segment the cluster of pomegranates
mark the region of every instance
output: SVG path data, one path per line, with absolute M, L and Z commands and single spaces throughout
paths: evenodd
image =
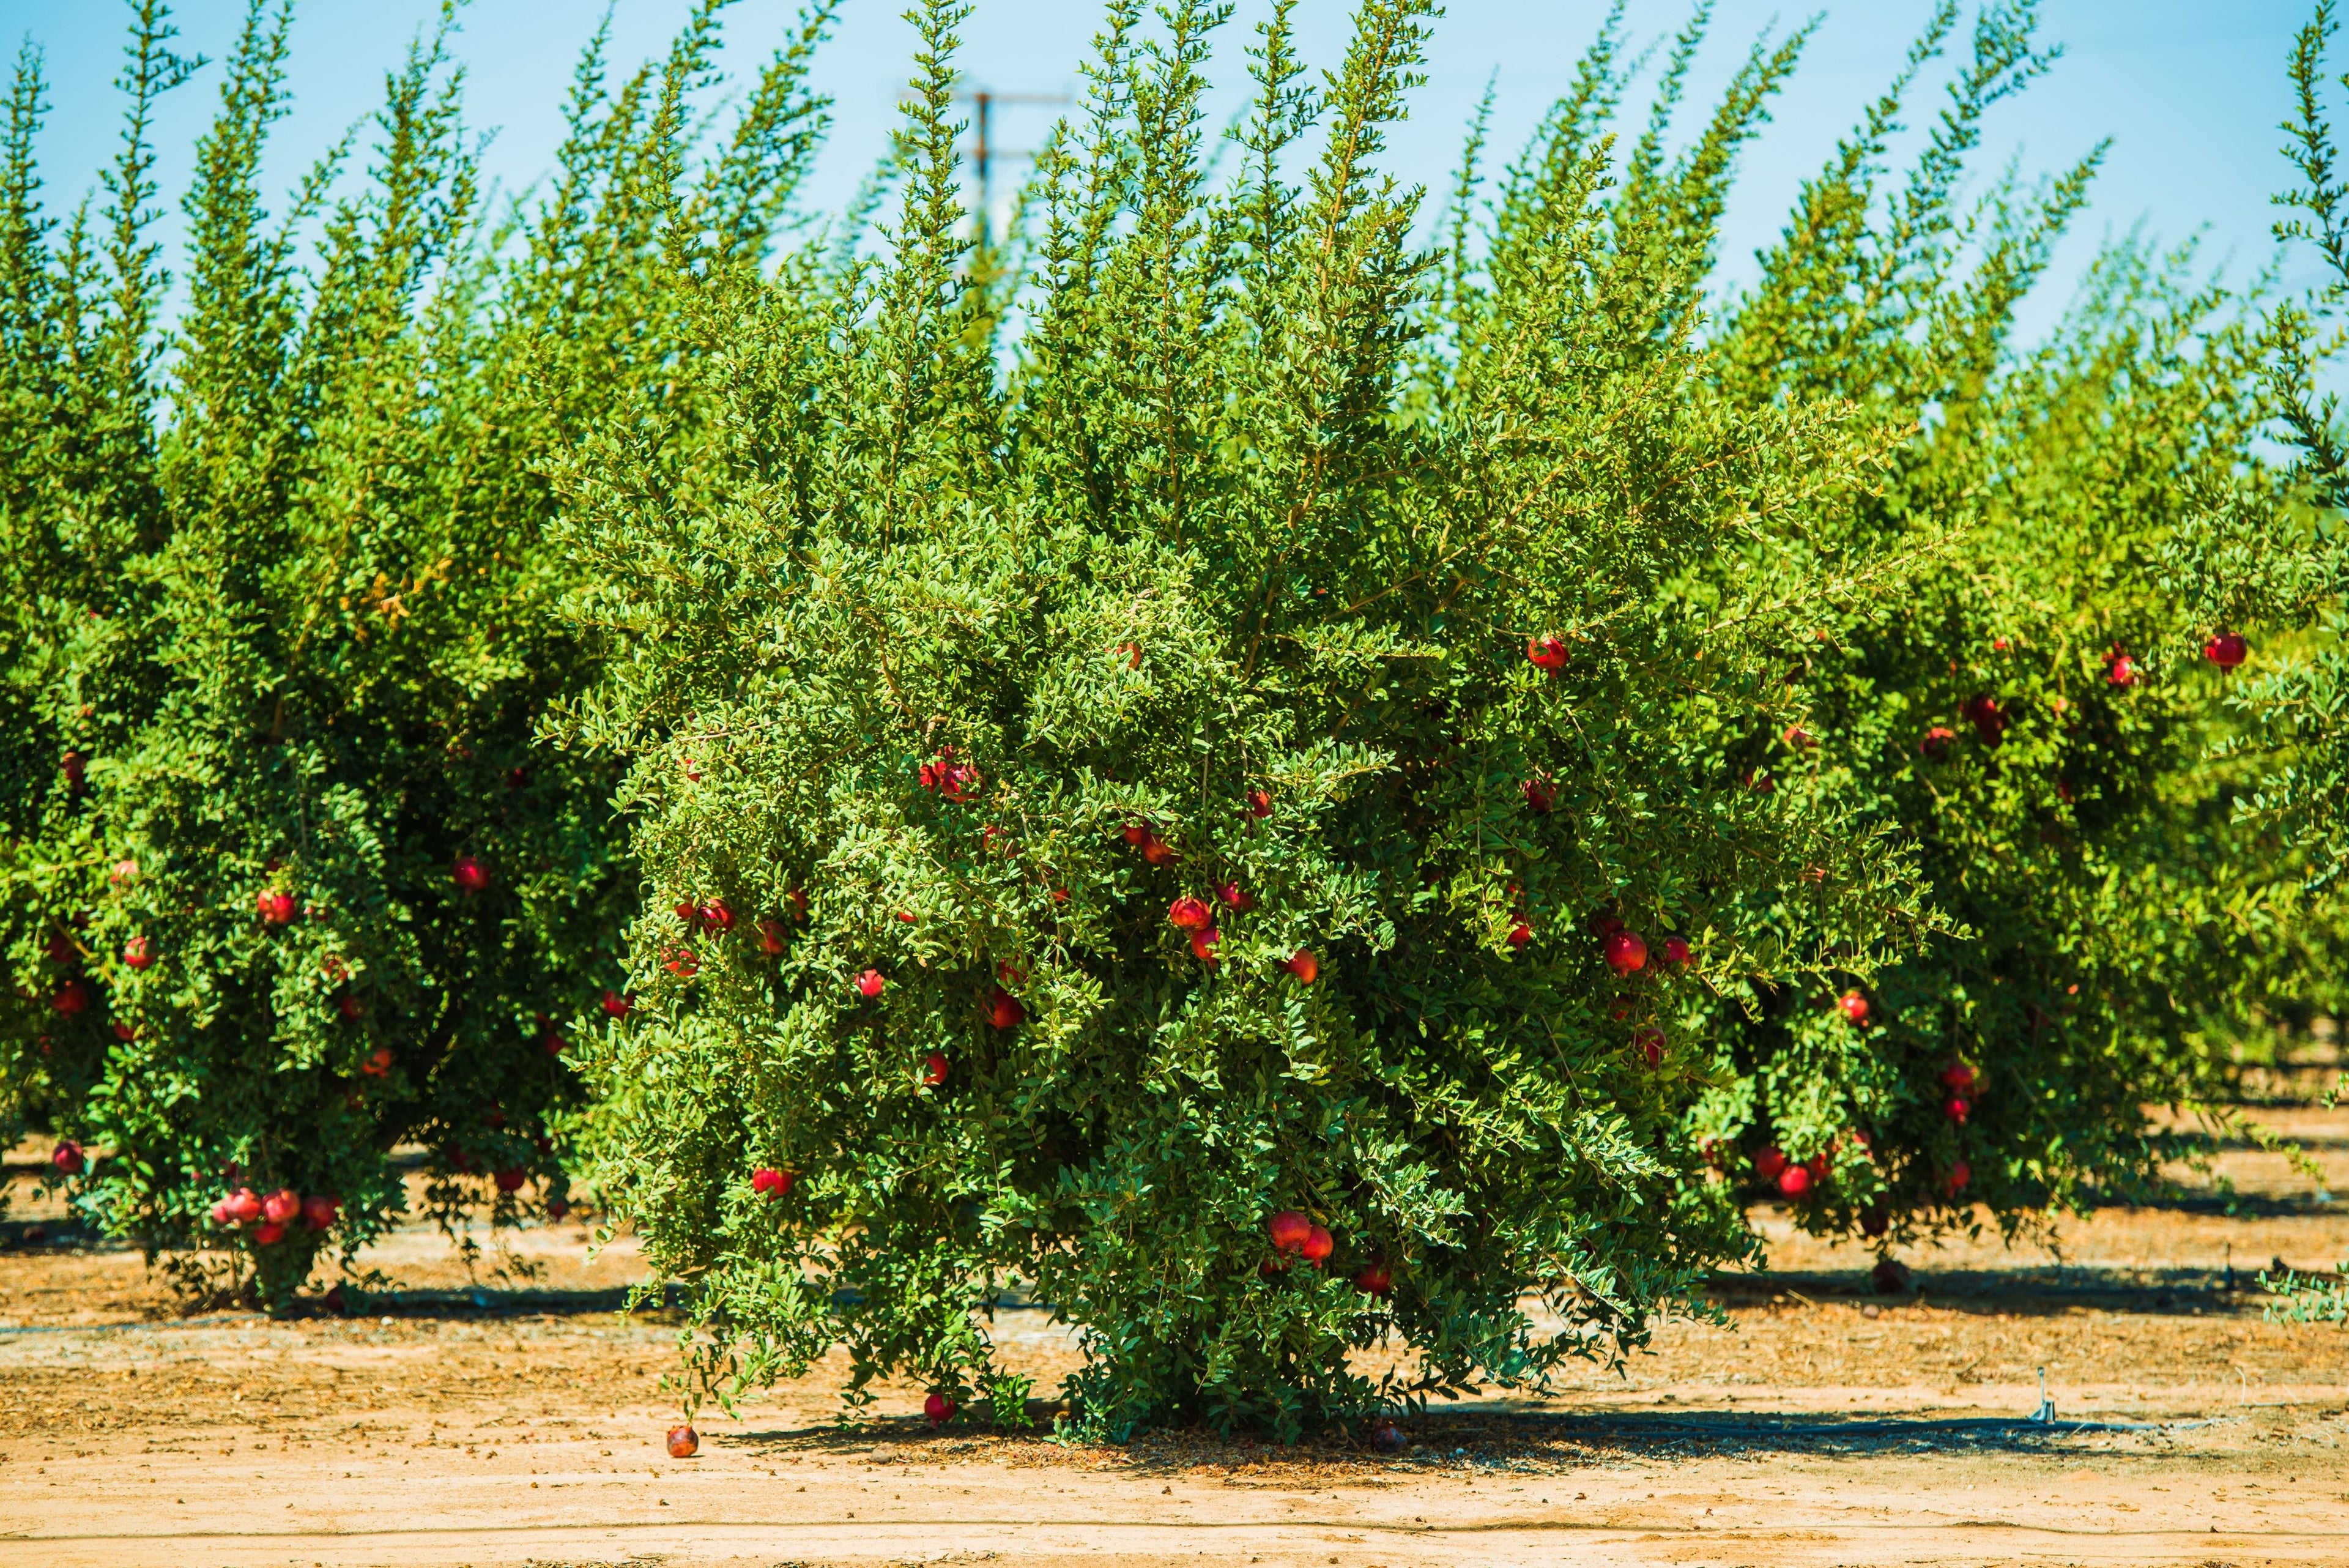
M 324 1194 L 303 1195 L 287 1187 L 262 1196 L 248 1187 L 238 1187 L 213 1204 L 211 1213 L 214 1224 L 240 1228 L 258 1245 L 276 1244 L 296 1221 L 311 1231 L 323 1231 L 334 1225 L 341 1202 L 341 1198 Z
M 921 786 L 948 800 L 959 801 L 978 784 L 978 774 L 969 765 L 957 760 L 953 747 L 942 747 L 935 760 L 920 764 L 917 774 Z
M 1268 1277 L 1287 1271 L 1293 1260 L 1302 1260 L 1308 1268 L 1319 1269 L 1335 1250 L 1333 1234 L 1301 1211 L 1285 1209 L 1272 1215 L 1267 1227 L 1275 1255 L 1260 1264 L 1259 1272 Z M 1392 1282 L 1392 1269 L 1382 1259 L 1372 1259 L 1357 1271 L 1352 1282 L 1366 1294 L 1381 1298 L 1389 1293 Z
M 1974 728 L 1978 738 L 1986 747 L 1997 747 L 2012 718 L 1994 696 L 1976 693 L 1961 705 L 1962 715 Z M 2215 631 L 2206 639 L 2202 650 L 2205 660 L 2225 671 L 2240 667 L 2248 657 L 2248 641 L 2242 635 L 2232 631 Z M 2139 685 L 2144 674 L 2137 659 L 2122 646 L 2115 643 L 2105 657 L 2105 680 L 2109 686 L 2125 690 Z M 1920 751 L 1930 762 L 1945 761 L 1956 732 L 1937 724 L 1928 729 L 1920 741 Z M 2002 637 L 1994 639 L 1992 647 L 2002 653 L 2010 649 L 2010 639 Z M 2060 712 L 2064 708 L 2061 698 L 2054 704 Z
M 1756 1177 L 1775 1185 L 1782 1196 L 1796 1201 L 1806 1197 L 1828 1179 L 1833 1156 L 1848 1143 L 1873 1156 L 1872 1141 L 1868 1132 L 1853 1130 L 1832 1141 L 1827 1150 L 1800 1163 L 1794 1162 L 1776 1146 L 1766 1147 L 1754 1154 L 1752 1164 Z M 1941 1109 L 1948 1120 L 1962 1127 L 1971 1113 L 1980 1075 L 1971 1064 L 1960 1061 L 1950 1063 L 1939 1075 L 1939 1083 L 1947 1095 Z M 1965 1189 L 1971 1182 L 1971 1168 L 1962 1158 L 1953 1160 L 1943 1179 L 1942 1188 L 1951 1197 Z M 1855 1024 L 1864 1025 L 1867 1014 L 1866 1000 L 1853 992 L 1841 1000 L 1843 1010 Z M 1883 1233 L 1884 1226 L 1881 1215 L 1871 1215 L 1863 1227 L 1871 1235 Z M 1708 1140 L 1704 1152 L 1708 1162 L 1720 1165 L 1718 1149 Z
M 1600 939 L 1602 957 L 1619 981 L 1627 980 L 1648 967 L 1652 954 L 1644 937 L 1610 914 L 1596 918 L 1590 928 Z M 1669 1041 L 1661 1027 L 1651 1022 L 1634 1029 L 1632 1045 L 1650 1068 L 1661 1065 Z M 1686 940 L 1674 934 L 1664 939 L 1661 945 L 1661 962 L 1674 971 L 1684 969 L 1693 955 Z M 1629 994 L 1618 997 L 1611 1014 L 1619 1020 L 1631 1014 L 1637 1000 Z

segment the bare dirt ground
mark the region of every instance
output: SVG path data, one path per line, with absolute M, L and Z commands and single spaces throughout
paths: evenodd
M 1413 1422 L 1410 1451 L 1390 1459 L 1333 1444 L 1285 1450 L 1170 1436 L 1099 1449 L 925 1426 L 916 1388 L 894 1389 L 873 1423 L 836 1427 L 837 1366 L 778 1389 L 735 1421 L 705 1417 L 700 1456 L 675 1462 L 663 1452 L 674 1328 L 614 1314 L 636 1264 L 625 1244 L 591 1259 L 578 1224 L 525 1231 L 515 1254 L 543 1271 L 525 1289 L 469 1280 L 440 1237 L 405 1231 L 369 1255 L 400 1287 L 357 1319 L 184 1315 L 133 1253 L 89 1246 L 20 1201 L 0 1243 L 0 1564 L 628 1568 L 920 1563 L 1381 1565 L 1460 1564 L 2344 1564 L 2349 1552 L 2349 1328 L 2264 1322 L 2253 1272 L 2277 1258 L 2305 1271 L 2349 1260 L 2349 1112 L 2262 1112 L 2324 1163 L 2324 1184 L 2250 1148 L 2221 1160 L 2238 1191 L 2152 1210 L 2107 1209 L 2063 1230 L 2056 1252 L 1984 1241 L 1910 1257 L 1922 1293 L 1879 1298 L 1867 1285 L 1868 1253 L 1809 1241 L 1763 1210 L 1775 1272 L 1721 1282 L 1731 1327 L 1675 1322 L 1624 1378 L 1591 1372 L 1546 1401 L 1482 1400 Z M 1067 1337 L 1035 1311 L 1005 1312 L 997 1327 L 1008 1357 L 1048 1388 L 1076 1361 Z M 2043 1367 L 2057 1419 L 2026 1424 Z

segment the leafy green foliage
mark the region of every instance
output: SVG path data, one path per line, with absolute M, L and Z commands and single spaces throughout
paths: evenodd
M 509 1219 L 527 1182 L 562 1200 L 551 1119 L 578 1094 L 561 1051 L 617 972 L 615 947 L 632 888 L 609 812 L 610 764 L 532 746 L 542 714 L 588 678 L 587 652 L 553 611 L 570 577 L 545 531 L 553 504 L 539 456 L 661 371 L 666 298 L 649 288 L 662 266 L 757 255 L 822 118 L 802 84 L 822 12 L 748 100 L 738 136 L 690 185 L 703 233 L 677 235 L 686 93 L 704 76 L 719 5 L 705 4 L 670 57 L 605 96 L 600 43 L 582 65 L 556 182 L 543 202 L 487 228 L 442 25 L 389 80 L 367 174 L 343 194 L 346 147 L 316 169 L 273 225 L 255 179 L 269 125 L 283 112 L 287 13 L 255 3 L 223 74 L 220 111 L 198 150 L 185 306 L 166 331 L 147 129 L 156 96 L 187 78 L 160 0 L 140 0 L 122 86 L 131 107 L 97 234 L 78 213 L 61 233 L 42 215 L 30 149 L 43 103 L 36 59 L 19 64 L 0 175 L 0 449 L 5 842 L 0 902 L 15 977 L 0 1074 L 23 1112 L 98 1150 L 76 1201 L 109 1228 L 244 1282 L 283 1306 L 330 1237 L 348 1254 L 406 1207 L 396 1146 L 427 1146 L 429 1204 L 446 1221 L 488 1195 Z M 272 1225 L 212 1209 L 233 1188 L 339 1199 L 339 1217 Z M 315 265 L 297 259 L 308 229 L 320 234 Z
M 1024 266 L 973 265 L 954 187 L 949 61 L 961 7 L 933 0 L 902 148 L 900 210 L 870 258 L 810 247 L 779 269 L 678 269 L 695 345 L 666 388 L 585 441 L 564 470 L 581 624 L 605 638 L 606 680 L 560 732 L 633 759 L 623 795 L 656 896 L 631 932 L 637 1012 L 588 1051 L 603 1188 L 636 1221 L 656 1270 L 689 1285 L 693 1400 L 769 1380 L 844 1342 L 860 1391 L 893 1369 L 1016 1410 L 1018 1381 L 993 1365 L 983 1319 L 1002 1290 L 1025 1291 L 1081 1328 L 1089 1363 L 1071 1389 L 1089 1432 L 1174 1418 L 1299 1430 L 1482 1383 L 1531 1387 L 1567 1357 L 1618 1357 L 1751 1239 L 1679 1128 L 1708 1054 L 1682 1035 L 1713 985 L 1913 942 L 1930 926 L 1899 854 L 1819 795 L 1755 789 L 1736 764 L 1754 714 L 1788 707 L 1782 671 L 1888 568 L 1816 523 L 1883 472 L 1900 436 L 1833 400 L 1734 404 L 1699 345 L 1697 297 L 1732 158 L 1791 55 L 1760 51 L 1691 151 L 1669 157 L 1660 121 L 1613 190 L 1596 99 L 1609 92 L 1612 36 L 1508 181 L 1468 270 L 1412 247 L 1418 197 L 1374 171 L 1416 72 L 1427 7 L 1372 0 L 1325 88 L 1305 86 L 1283 5 L 1258 35 L 1240 171 L 1211 180 L 1198 101 L 1216 5 L 1175 4 L 1146 40 L 1133 4 L 1111 6 L 1082 114 L 1041 157 Z M 1326 1229 L 1334 1250 L 1320 1267 L 1275 1249 L 1268 1222 L 1288 1210 Z M 1417 1354 L 1381 1382 L 1349 1358 L 1385 1339 Z M 1611 971 L 1605 939 L 1624 928 L 1645 937 L 1647 967 Z M 1284 172 L 1309 132 L 1324 149 L 1300 181 Z
M 1754 735 L 1755 760 L 1915 849 L 1938 908 L 1961 928 L 1879 971 L 1811 988 L 1763 975 L 1719 1039 L 1732 1077 L 1696 1108 L 1695 1124 L 1733 1173 L 1795 1198 L 1801 1224 L 1902 1240 L 1939 1224 L 1972 1224 L 1978 1200 L 2009 1230 L 2063 1208 L 2158 1187 L 2159 1164 L 2200 1146 L 2149 1125 L 2142 1106 L 2200 1102 L 2220 1085 L 2225 1022 L 2281 984 L 2330 970 L 2329 923 L 2311 921 L 2290 857 L 2238 813 L 2263 763 L 2253 750 L 2214 760 L 2214 745 L 2235 738 L 2224 701 L 2247 680 L 2209 661 L 2206 640 L 2239 629 L 2259 645 L 2276 608 L 2226 568 L 2235 556 L 2284 557 L 2296 529 L 2278 476 L 2250 460 L 2269 411 L 2258 394 L 2261 324 L 2215 286 L 2192 282 L 2190 253 L 2161 260 L 2127 244 L 2106 253 L 2053 337 L 2028 350 L 2013 346 L 2013 312 L 2082 200 L 2100 151 L 2034 191 L 2003 179 L 1967 211 L 1957 191 L 1984 110 L 2046 67 L 2027 4 L 1985 8 L 1940 117 L 1904 182 L 1890 182 L 1885 152 L 1915 78 L 1955 31 L 1957 6 L 1942 5 L 1898 81 L 1802 194 L 1795 218 L 1717 338 L 1727 393 L 1744 406 L 1839 396 L 1914 432 L 1872 494 L 1841 496 L 1823 526 L 1848 544 L 1928 562 L 1887 599 L 1853 607 L 1787 677 L 1802 715 L 1794 729 Z M 1778 1156 L 1811 1170 L 1780 1179 Z

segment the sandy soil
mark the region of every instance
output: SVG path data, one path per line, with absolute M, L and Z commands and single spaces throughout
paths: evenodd
M 1483 1400 L 1412 1423 L 1409 1452 L 1388 1459 L 1333 1444 L 1285 1451 L 1174 1436 L 1103 1449 L 925 1427 L 913 1388 L 892 1390 L 876 1422 L 836 1427 L 836 1366 L 778 1389 L 734 1420 L 704 1418 L 700 1455 L 673 1462 L 659 1440 L 674 1412 L 657 1385 L 674 1357 L 673 1328 L 612 1312 L 636 1266 L 626 1245 L 590 1259 L 576 1224 L 518 1236 L 513 1261 L 539 1271 L 524 1289 L 468 1280 L 439 1237 L 404 1231 L 367 1258 L 400 1283 L 364 1318 L 272 1323 L 243 1313 L 184 1317 L 133 1254 L 22 1237 L 43 1215 L 19 1205 L 0 1258 L 0 1563 L 446 1568 L 947 1563 L 1578 1564 L 2342 1564 L 2349 1553 L 2349 1329 L 2264 1322 L 2251 1272 L 2277 1258 L 2306 1270 L 2349 1260 L 2349 1210 L 2278 1158 L 2244 1150 L 2221 1162 L 2237 1190 L 2158 1210 L 2103 1210 L 2044 1248 L 2002 1249 L 1994 1236 L 1914 1257 L 1921 1294 L 1870 1294 L 1865 1251 L 1811 1242 L 1764 1210 L 1775 1272 L 1722 1282 L 1730 1327 L 1675 1322 L 1625 1377 L 1589 1373 L 1546 1401 Z M 1075 1362 L 1067 1336 L 1036 1312 L 1005 1312 L 997 1327 L 1007 1357 L 1048 1386 Z M 2349 1113 L 2272 1113 L 2323 1162 L 2326 1186 L 2349 1188 Z M 2057 1420 L 2029 1424 L 2043 1369 Z

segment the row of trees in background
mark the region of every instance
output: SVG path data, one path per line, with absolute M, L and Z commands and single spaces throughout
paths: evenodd
M 825 123 L 807 75 L 831 6 L 812 6 L 718 143 L 698 140 L 723 0 L 705 0 L 667 57 L 609 86 L 601 45 L 583 60 L 549 185 L 500 212 L 478 190 L 441 36 L 394 75 L 365 177 L 329 159 L 271 219 L 256 175 L 283 95 L 286 15 L 254 5 L 199 158 L 183 296 L 152 244 L 152 103 L 184 77 L 160 0 L 136 0 L 126 138 L 96 210 L 49 217 L 31 151 L 45 86 L 21 63 L 0 158 L 0 906 L 16 994 L 0 1002 L 0 1116 L 56 1135 L 59 1179 L 105 1227 L 275 1307 L 405 1212 L 395 1147 L 429 1148 L 438 1212 L 589 1193 L 691 1304 L 687 1398 L 724 1398 L 848 1345 L 854 1386 L 901 1371 L 1016 1420 L 1028 1389 L 992 1361 L 986 1312 L 1007 1286 L 1036 1293 L 1084 1334 L 1075 1408 L 1099 1434 L 1177 1418 L 1281 1432 L 1630 1351 L 1716 1267 L 1756 1255 L 1742 1201 L 1775 1194 L 1810 1229 L 1907 1242 L 1988 1213 L 2010 1230 L 2157 1182 L 2197 1142 L 2142 1109 L 2205 1101 L 2252 1005 L 2338 994 L 2340 452 L 2323 389 L 2342 293 L 2241 299 L 2174 256 L 2116 246 L 2044 342 L 2013 330 L 2095 168 L 1964 193 L 1985 111 L 2047 68 L 2028 3 L 1939 8 L 1901 75 L 1813 181 L 1754 284 L 1721 297 L 1715 239 L 1738 160 L 1805 41 L 1758 44 L 1709 118 L 1675 129 L 1702 24 L 1669 50 L 1644 123 L 1615 130 L 1636 75 L 1619 9 L 1528 147 L 1491 172 L 1481 123 L 1444 212 L 1382 175 L 1430 26 L 1424 0 L 1366 0 L 1344 61 L 1313 78 L 1279 0 L 1250 45 L 1253 99 L 1219 165 L 1202 108 L 1224 6 L 1112 0 L 1080 114 L 1047 147 L 1011 244 L 970 233 L 957 182 L 953 3 L 928 0 L 906 126 L 873 202 L 812 227 L 790 205 Z M 2349 278 L 2349 244 L 2323 106 L 2326 4 L 2295 55 L 2303 237 Z M 1902 119 L 1953 44 L 1946 102 L 1898 168 Z M 1352 1353 L 1393 1337 L 1418 1354 L 1374 1382 Z

